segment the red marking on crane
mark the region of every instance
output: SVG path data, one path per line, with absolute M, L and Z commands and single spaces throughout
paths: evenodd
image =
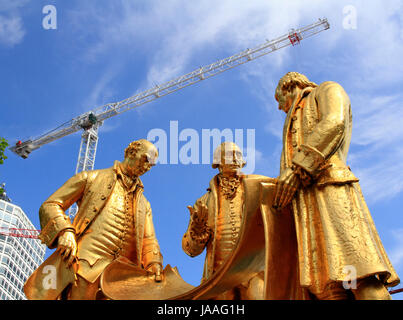
M 40 230 L 30 229 L 24 229 L 12 228 L 0 227 L 0 235 L 10 236 L 15 237 L 28 238 L 35 239 L 39 239 Z
M 389 294 L 394 294 L 403 292 L 403 288 L 399 288 L 401 289 L 397 289 L 389 291 Z
M 300 43 L 300 39 L 301 40 L 298 34 L 296 32 L 291 34 L 288 37 L 292 45 L 294 46 Z

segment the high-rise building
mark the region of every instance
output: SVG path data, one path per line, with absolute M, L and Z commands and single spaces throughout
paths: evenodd
M 35 227 L 20 207 L 4 200 L 0 199 L 0 300 L 26 300 L 23 290 L 24 283 L 37 267 L 43 262 L 46 248 L 38 239 L 12 236 L 10 230 L 14 229 L 24 229 L 33 230 Z

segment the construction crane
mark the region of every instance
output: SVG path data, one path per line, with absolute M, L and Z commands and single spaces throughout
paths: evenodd
M 15 145 L 10 148 L 12 152 L 26 159 L 32 151 L 37 149 L 46 144 L 81 130 L 83 130 L 76 169 L 76 174 L 82 171 L 93 170 L 94 166 L 98 141 L 98 128 L 108 119 L 167 95 L 233 68 L 290 45 L 294 46 L 300 43 L 300 41 L 330 28 L 329 24 L 326 18 L 304 27 L 296 30 L 292 28 L 289 33 L 273 40 L 268 40 L 254 48 L 245 50 L 239 53 L 188 73 L 165 83 L 139 93 L 122 101 L 114 103 L 110 103 L 87 112 L 36 138 L 25 141 L 18 141 Z M 70 217 L 74 216 L 77 206 L 72 206 L 69 212 Z
M 25 238 L 35 239 L 39 239 L 40 230 L 32 229 L 24 229 L 14 228 L 0 227 L 0 235 L 16 237 Z

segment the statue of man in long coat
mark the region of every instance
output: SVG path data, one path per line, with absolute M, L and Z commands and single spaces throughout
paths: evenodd
M 391 299 L 386 287 L 399 284 L 399 279 L 385 251 L 377 232 L 372 218 L 363 197 L 358 180 L 346 164 L 346 160 L 351 137 L 352 117 L 349 97 L 341 86 L 334 82 L 328 81 L 318 85 L 310 81 L 303 75 L 296 72 L 290 72 L 280 79 L 275 94 L 280 109 L 287 113 L 283 131 L 283 148 L 281 158 L 280 172 L 274 204 L 279 211 L 289 205 L 293 211 L 298 247 L 299 284 L 307 290 L 308 295 L 317 299 L 343 299 L 354 298 L 358 300 Z

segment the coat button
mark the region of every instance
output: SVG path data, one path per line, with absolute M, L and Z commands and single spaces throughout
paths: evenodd
M 297 147 L 297 142 L 293 142 L 292 146 L 295 147 Z
M 106 196 L 102 195 L 101 198 L 101 200 L 105 200 L 106 198 Z
M 296 133 L 297 131 L 294 127 L 291 131 L 292 133 Z
M 96 207 L 94 207 L 93 210 L 93 212 L 98 212 L 98 208 Z
M 293 121 L 297 120 L 297 116 L 293 116 L 292 119 Z

